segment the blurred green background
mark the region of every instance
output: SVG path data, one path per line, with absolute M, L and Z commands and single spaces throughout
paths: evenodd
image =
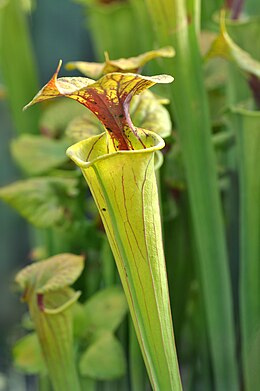
M 22 314 L 25 310 L 25 306 L 21 305 L 19 298 L 14 289 L 13 279 L 15 274 L 30 258 L 31 243 L 28 225 L 14 210 L 1 202 L 0 207 L 0 390 L 9 390 L 14 391 L 35 389 L 34 383 L 26 383 L 23 376 L 13 371 L 12 366 L 11 347 L 21 334 L 20 322 Z M 24 6 L 21 11 L 26 21 L 29 31 L 38 74 L 39 86 L 45 84 L 55 69 L 60 58 L 65 62 L 78 59 L 92 61 L 94 60 L 94 55 L 90 35 L 86 25 L 86 18 L 83 13 L 80 5 L 69 0 L 45 0 L 32 3 L 33 10 L 24 12 L 26 2 L 19 2 Z M 2 96 L 0 102 L 0 186 L 6 185 L 20 178 L 21 174 L 11 158 L 9 145 L 12 138 L 20 132 L 13 120 L 11 109 L 7 98 L 3 71 L 0 67 L 0 83 Z M 19 31 L 14 23 L 12 27 L 12 34 L 9 38 L 13 45 L 19 46 Z M 19 64 L 24 60 L 18 57 L 12 58 L 14 69 L 19 69 Z M 2 57 L 0 63 L 10 61 L 10 58 Z M 22 106 L 28 102 L 24 101 L 22 105 L 15 110 L 22 112 Z M 5 5 L 0 2 L 0 10 Z M 68 73 L 63 68 L 63 74 Z M 37 93 L 36 89 L 32 94 Z M 18 84 L 17 89 L 21 88 Z M 4 35 L 3 39 L 7 39 Z
M 23 113 L 22 108 L 49 79 L 54 72 L 60 59 L 65 63 L 71 61 L 104 61 L 103 50 L 108 50 L 111 59 L 134 56 L 152 49 L 171 44 L 182 55 L 171 60 L 155 60 L 144 69 L 147 74 L 166 73 L 173 74 L 176 82 L 161 94 L 168 95 L 172 104 L 168 106 L 173 122 L 173 134 L 166 140 L 167 146 L 164 152 L 165 163 L 160 170 L 161 198 L 165 249 L 177 347 L 185 391 L 238 391 L 238 388 L 226 389 L 221 386 L 233 378 L 243 384 L 244 378 L 242 367 L 247 365 L 247 358 L 242 364 L 241 341 L 247 338 L 243 324 L 251 323 L 259 327 L 260 312 L 259 253 L 258 229 L 259 225 L 259 204 L 256 199 L 260 192 L 259 177 L 249 174 L 258 157 L 252 147 L 259 144 L 259 78 L 252 78 L 250 88 L 245 70 L 235 61 L 228 63 L 218 59 L 206 64 L 201 59 L 199 43 L 204 54 L 218 31 L 220 9 L 225 2 L 231 9 L 228 32 L 238 45 L 260 62 L 260 44 L 259 1 L 253 0 L 202 0 L 200 14 L 193 1 L 160 1 L 170 7 L 162 17 L 159 0 L 76 0 L 0 0 L 0 188 L 25 176 L 14 163 L 9 147 L 12 139 L 24 133 L 39 134 L 38 121 L 44 109 L 40 105 Z M 0 201 L 0 391 L 36 391 L 35 377 L 21 375 L 12 365 L 12 345 L 22 334 L 21 319 L 26 307 L 20 303 L 13 282 L 15 273 L 32 259 L 31 251 L 37 241 L 35 231 L 12 209 Z M 96 214 L 87 210 L 96 219 L 93 231 L 99 234 L 88 254 L 90 259 L 89 278 L 84 275 L 80 283 L 88 281 L 84 299 L 100 288 L 106 271 L 101 271 L 99 241 L 104 243 L 105 239 Z M 172 26 L 174 22 L 174 6 L 183 3 L 193 19 L 189 20 L 187 34 L 180 38 Z M 245 126 L 240 112 L 232 117 L 230 110 L 239 103 L 254 96 L 256 102 L 250 106 L 249 119 Z M 123 327 L 120 338 L 127 351 L 131 351 L 131 331 Z M 51 252 L 62 248 L 68 236 L 60 234 Z M 247 128 L 252 129 L 256 141 L 248 144 L 243 137 L 248 134 Z M 99 390 L 129 390 L 105 385 Z M 237 9 L 243 6 L 242 21 L 236 19 Z M 255 384 L 260 386 L 259 369 L 256 365 Z M 200 22 L 204 33 L 198 41 L 197 28 Z M 60 75 L 79 75 L 63 68 Z M 112 266 L 112 282 L 118 283 L 115 271 Z M 145 5 L 150 4 L 152 23 Z M 248 273 L 253 271 L 251 281 L 245 279 Z M 255 352 L 259 353 L 260 345 L 258 340 Z M 253 355 L 248 361 L 256 362 Z M 255 72 L 260 72 L 259 62 Z M 112 256 L 106 247 L 108 258 Z M 250 389 L 246 391 L 256 391 L 260 388 Z M 154 4 L 159 4 L 157 13 Z M 224 379 L 216 378 L 221 373 Z M 250 257 L 251 243 L 253 251 Z

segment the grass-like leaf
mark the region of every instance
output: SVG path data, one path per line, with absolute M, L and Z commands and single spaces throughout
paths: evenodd
M 214 373 L 218 390 L 238 390 L 238 376 L 235 349 L 235 341 L 232 302 L 228 262 L 218 185 L 217 181 L 216 164 L 211 137 L 211 131 L 208 102 L 203 79 L 202 64 L 198 44 L 200 9 L 195 1 L 184 2 L 180 0 L 146 0 L 156 31 L 157 39 L 160 45 L 173 45 L 176 51 L 176 56 L 165 65 L 169 73 L 174 73 L 175 81 L 171 88 L 173 112 L 179 134 L 187 180 L 192 217 L 199 258 L 199 273 L 201 280 Z

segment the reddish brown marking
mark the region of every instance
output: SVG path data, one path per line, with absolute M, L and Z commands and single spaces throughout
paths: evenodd
M 256 76 L 252 74 L 251 74 L 249 78 L 248 82 L 254 98 L 257 108 L 258 109 L 260 109 L 260 79 Z
M 37 304 L 40 311 L 43 312 L 45 307 L 44 306 L 44 295 L 42 294 L 37 294 Z
M 116 104 L 109 99 L 106 94 L 98 94 L 95 88 L 89 88 L 88 92 L 96 103 L 94 105 L 93 101 L 87 100 L 85 106 L 93 112 L 102 123 L 108 131 L 112 139 L 114 139 L 118 142 L 118 146 L 119 150 L 127 150 L 132 149 L 125 137 L 123 129 L 125 122 L 126 122 L 122 104 L 119 102 Z

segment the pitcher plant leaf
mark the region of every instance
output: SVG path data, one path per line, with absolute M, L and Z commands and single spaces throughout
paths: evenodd
M 140 72 L 145 64 L 153 59 L 160 57 L 169 58 L 173 57 L 175 53 L 174 49 L 170 46 L 146 52 L 138 56 L 129 58 L 122 58 L 115 60 L 109 59 L 108 53 L 105 53 L 105 63 L 82 62 L 84 61 L 69 62 L 65 67 L 69 70 L 77 69 L 84 75 L 95 79 L 100 77 L 105 74 L 115 72 L 137 73 L 141 73 Z

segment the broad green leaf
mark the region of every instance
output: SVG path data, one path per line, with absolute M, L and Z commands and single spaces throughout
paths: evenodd
M 69 210 L 69 201 L 78 194 L 77 185 L 77 180 L 68 178 L 43 177 L 41 178 L 36 178 L 19 181 L 4 187 L 0 188 L 0 198 L 15 209 L 32 224 L 40 228 L 45 228 L 53 226 L 63 226 L 70 221 L 67 220 L 71 218 Z
M 127 304 L 124 293 L 121 288 L 117 287 L 111 287 L 100 291 L 93 296 L 85 303 L 84 308 L 87 319 L 87 325 L 89 329 L 93 331 L 100 330 L 107 330 L 112 331 L 116 330 L 119 325 L 122 321 L 128 309 Z
M 169 46 L 163 48 L 150 51 L 135 57 L 127 58 L 123 58 L 116 60 L 110 60 L 108 54 L 109 53 L 105 53 L 106 60 L 104 63 L 82 62 L 81 61 L 75 62 L 71 62 L 66 65 L 66 68 L 70 70 L 75 69 L 79 70 L 83 74 L 88 77 L 94 78 L 98 78 L 105 74 L 116 72 L 139 73 L 145 64 L 155 58 L 162 57 L 174 57 L 175 53 L 173 48 Z
M 104 76 L 97 81 L 85 78 L 57 78 L 58 73 L 61 66 L 61 62 L 52 78 L 33 99 L 25 108 L 43 100 L 50 99 L 61 96 L 65 96 L 76 100 L 92 111 L 100 120 L 106 129 L 109 140 L 109 147 L 113 150 L 124 150 L 143 149 L 145 145 L 142 139 L 146 137 L 145 131 L 134 127 L 129 117 L 128 110 L 128 102 L 133 95 L 137 95 L 149 88 L 157 83 L 169 83 L 173 81 L 172 77 L 168 75 L 160 75 L 151 77 L 138 75 L 130 73 L 111 73 Z
M 82 106 L 73 101 L 68 99 L 69 100 L 62 100 L 54 102 L 50 102 L 49 106 L 45 108 L 44 112 L 40 119 L 39 126 L 41 133 L 45 135 L 49 136 L 53 138 L 59 138 L 63 135 L 66 128 L 69 122 L 75 118 L 84 114 L 86 110 Z
M 171 123 L 170 116 L 167 110 L 154 95 L 151 91 L 146 91 L 141 94 L 133 97 L 130 106 L 130 113 L 132 121 L 136 127 L 145 129 L 150 130 L 158 134 L 162 137 L 168 137 L 171 133 L 172 127 Z
M 84 266 L 84 257 L 71 254 L 60 254 L 43 261 L 38 262 L 28 266 L 18 273 L 15 279 L 22 289 L 26 289 L 29 286 L 33 286 L 36 293 L 39 294 L 43 294 L 48 292 L 55 291 L 70 285 L 78 278 L 82 271 Z
M 221 56 L 228 60 L 230 60 L 237 64 L 239 68 L 248 74 L 253 75 L 259 78 L 260 76 L 260 62 L 251 57 L 249 53 L 239 47 L 231 38 L 226 29 L 225 20 L 225 16 L 223 12 L 220 20 L 221 26 L 221 32 L 220 34 L 213 43 L 209 51 L 206 56 L 206 60 L 207 59 L 217 56 Z
M 66 153 L 65 152 L 68 146 L 68 140 L 53 140 L 42 136 L 30 135 L 23 135 L 13 140 L 11 146 L 12 154 L 15 160 L 25 173 L 29 175 L 40 175 L 45 173 L 49 171 L 54 168 L 58 167 L 67 161 Z
M 124 375 L 126 370 L 126 361 L 123 349 L 120 343 L 111 333 L 107 332 L 102 334 L 95 342 L 91 344 L 81 356 L 79 366 L 81 376 L 87 376 L 99 380 L 110 380 L 115 379 Z
M 20 339 L 16 342 L 13 349 L 14 366 L 26 373 L 31 374 L 46 374 L 47 370 L 44 361 L 39 343 L 36 333 L 31 333 Z
M 85 111 L 84 115 L 77 117 L 71 121 L 68 125 L 66 129 L 66 136 L 74 142 L 80 141 L 89 137 L 102 133 L 104 130 L 100 122 L 94 115 L 94 114 L 89 111 Z

